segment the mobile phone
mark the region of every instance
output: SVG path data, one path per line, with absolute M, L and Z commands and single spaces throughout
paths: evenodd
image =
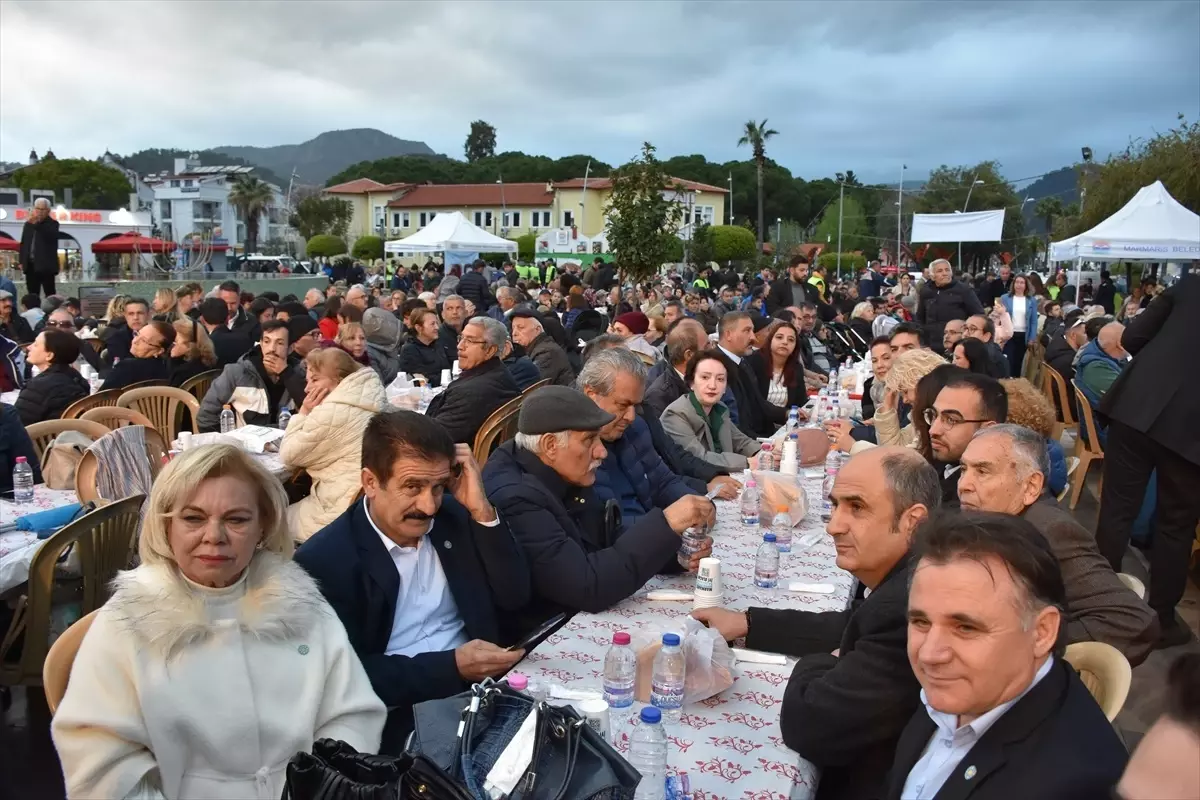
M 544 622 L 533 631 L 527 634 L 518 642 L 507 648 L 508 651 L 524 650 L 529 652 L 564 625 L 568 619 L 566 613 L 562 613 Z

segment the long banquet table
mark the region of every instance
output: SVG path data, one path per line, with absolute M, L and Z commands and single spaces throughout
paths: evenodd
M 34 556 L 45 540 L 39 540 L 34 533 L 18 531 L 0 532 L 0 596 L 17 587 L 27 580 Z M 52 490 L 40 484 L 36 485 L 32 503 L 16 504 L 10 495 L 0 499 L 0 523 L 14 522 L 18 517 L 76 502 L 76 494 L 70 490 Z
M 783 695 L 795 661 L 791 658 L 785 666 L 738 662 L 733 687 L 704 702 L 685 707 L 680 726 L 668 728 L 670 772 L 687 772 L 695 799 L 746 798 L 753 800 L 808 799 L 816 792 L 818 770 L 782 744 L 778 722 Z M 757 589 L 753 582 L 755 552 L 762 539 L 759 528 L 742 525 L 737 501 L 718 501 L 713 555 L 721 560 L 726 608 L 742 610 L 753 605 L 827 612 L 846 609 L 854 587 L 854 577 L 836 567 L 834 549 L 819 518 L 821 470 L 808 470 L 803 477 L 810 511 L 793 535 L 793 552 L 781 555 L 779 587 L 773 590 Z M 666 588 L 690 591 L 695 587 L 693 575 L 656 576 L 641 592 L 601 614 L 580 613 L 527 657 L 516 670 L 571 689 L 601 690 L 603 662 L 614 631 L 662 623 L 691 612 L 691 602 L 647 600 L 647 591 Z M 833 594 L 790 593 L 786 587 L 792 580 L 835 585 Z M 798 543 L 808 534 L 816 534 L 817 543 L 805 549 Z M 615 743 L 623 752 L 628 750 L 628 732 Z

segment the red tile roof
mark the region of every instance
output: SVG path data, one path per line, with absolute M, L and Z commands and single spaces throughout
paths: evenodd
M 482 206 L 499 208 L 503 205 L 513 207 L 551 206 L 555 196 L 545 183 L 513 183 L 497 184 L 476 184 L 422 185 L 414 187 L 398 198 L 387 204 L 391 208 L 449 208 L 469 206 Z
M 673 182 L 691 191 L 728 193 L 728 189 L 688 180 L 677 178 L 672 178 Z M 610 178 L 587 178 L 586 185 L 588 189 L 604 190 L 611 188 L 612 183 Z M 571 189 L 584 189 L 584 178 L 577 178 L 554 183 L 554 188 Z
M 370 191 L 377 191 L 385 189 L 385 185 L 369 178 L 360 178 L 355 180 L 325 188 L 323 191 L 327 193 L 352 194 L 364 194 Z

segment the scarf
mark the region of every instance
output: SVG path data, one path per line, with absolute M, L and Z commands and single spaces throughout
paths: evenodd
M 722 449 L 719 434 L 724 422 L 724 414 L 728 411 L 720 404 L 714 405 L 711 414 L 705 413 L 694 392 L 690 391 L 688 396 L 693 407 L 705 423 L 709 430 L 713 444 L 713 452 L 722 453 Z

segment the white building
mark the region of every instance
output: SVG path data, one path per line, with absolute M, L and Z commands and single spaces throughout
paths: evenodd
M 228 197 L 236 179 L 253 171 L 251 166 L 201 166 L 197 156 L 176 158 L 174 172 L 147 176 L 143 179 L 153 190 L 153 218 L 163 238 L 185 243 L 192 235 L 211 236 L 215 248 L 225 245 L 236 251 L 243 250 L 246 237 L 246 226 L 239 210 L 229 203 Z M 298 234 L 287 224 L 289 214 L 286 198 L 278 186 L 270 184 L 274 198 L 260 218 L 258 233 L 258 246 L 274 240 L 295 240 Z

